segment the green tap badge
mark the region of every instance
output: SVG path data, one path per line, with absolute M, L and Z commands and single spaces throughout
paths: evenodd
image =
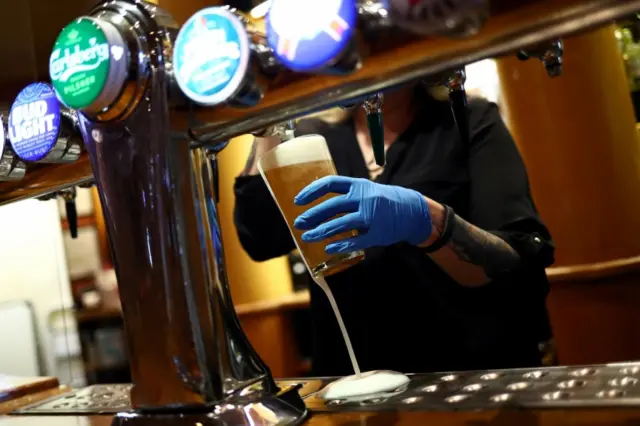
M 54 87 L 61 101 L 69 107 L 77 109 L 85 108 L 93 103 L 101 94 L 108 77 L 110 65 L 109 45 L 106 34 L 92 18 L 80 18 L 65 27 L 56 40 L 50 59 L 50 76 Z

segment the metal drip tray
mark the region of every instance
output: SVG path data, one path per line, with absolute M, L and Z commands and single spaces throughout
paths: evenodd
M 382 395 L 372 395 L 365 398 L 334 400 L 324 400 L 312 393 L 304 401 L 312 411 L 380 411 L 392 410 L 411 411 L 458 411 L 512 407 L 517 408 L 556 408 L 640 406 L 640 363 L 628 363 L 578 367 L 556 367 L 552 368 L 462 372 L 418 375 L 412 375 L 410 383 L 404 388 Z M 325 380 L 322 388 L 332 380 Z
M 128 384 L 111 384 L 109 385 L 95 385 L 73 391 L 15 411 L 15 413 L 26 414 L 110 414 L 131 410 L 130 391 L 132 385 Z
M 300 393 L 309 409 L 315 411 L 452 411 L 504 408 L 551 408 L 640 406 L 640 362 L 576 367 L 458 372 L 410 375 L 411 380 L 409 384 L 392 392 L 349 400 L 325 400 L 317 396 L 318 392 L 337 378 L 312 378 L 284 380 L 277 381 L 281 388 L 301 384 Z M 132 385 L 95 385 L 14 411 L 21 414 L 106 414 L 131 411 L 129 393 Z

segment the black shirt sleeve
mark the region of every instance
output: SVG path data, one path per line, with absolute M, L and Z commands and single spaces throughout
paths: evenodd
M 292 251 L 295 245 L 287 225 L 261 176 L 241 176 L 236 179 L 234 190 L 236 199 L 234 211 L 234 220 L 240 243 L 252 259 L 258 261 L 264 261 L 284 255 Z
M 471 145 L 469 149 L 469 167 L 471 191 L 469 218 L 472 223 L 502 238 L 518 252 L 524 266 L 540 269 L 551 265 L 554 260 L 554 246 L 549 232 L 541 220 L 532 199 L 526 168 L 513 139 L 501 118 L 497 106 L 487 101 L 477 99 L 470 102 Z

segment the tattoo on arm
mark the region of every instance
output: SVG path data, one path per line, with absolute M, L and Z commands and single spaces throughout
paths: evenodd
M 507 272 L 516 267 L 520 260 L 518 253 L 508 244 L 500 238 L 469 223 L 456 215 L 453 234 L 448 246 L 461 260 L 482 267 L 487 277 L 493 278 L 502 273 Z
M 439 237 L 443 234 L 445 226 L 445 215 L 442 213 L 437 215 L 432 213 L 432 226 L 435 228 L 436 232 L 438 238 Z
M 254 164 L 256 155 L 257 148 L 257 144 L 255 140 L 254 139 L 251 150 L 244 168 L 240 175 L 240 176 L 244 176 L 248 175 Z

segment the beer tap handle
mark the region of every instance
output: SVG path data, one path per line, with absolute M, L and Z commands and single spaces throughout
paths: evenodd
M 527 60 L 532 57 L 536 57 L 541 60 L 550 78 L 551 77 L 560 77 L 563 73 L 563 66 L 564 46 L 562 40 L 558 39 L 543 44 L 534 46 L 528 49 L 522 50 L 516 53 L 517 58 L 523 61 Z
M 461 139 L 464 144 L 468 144 L 470 141 L 468 117 L 468 106 L 466 93 L 464 85 L 466 81 L 466 73 L 464 69 L 456 69 L 451 75 L 445 84 L 449 91 L 449 99 L 451 108 L 455 123 Z
M 75 187 L 71 187 L 64 190 L 60 193 L 63 198 L 65 202 L 65 206 L 67 222 L 69 226 L 70 235 L 74 239 L 76 239 L 78 234 L 78 222 L 76 205 L 75 201 L 76 195 L 76 191 Z
M 385 156 L 384 133 L 382 110 L 382 94 L 378 93 L 369 97 L 364 101 L 363 106 L 366 112 L 367 118 L 367 124 L 375 160 L 377 165 L 381 166 L 385 166 Z
M 285 142 L 295 137 L 295 128 L 296 124 L 295 120 L 288 120 L 288 121 L 280 123 L 252 132 L 251 134 L 257 137 L 267 137 L 278 136 L 281 140 L 281 142 Z

